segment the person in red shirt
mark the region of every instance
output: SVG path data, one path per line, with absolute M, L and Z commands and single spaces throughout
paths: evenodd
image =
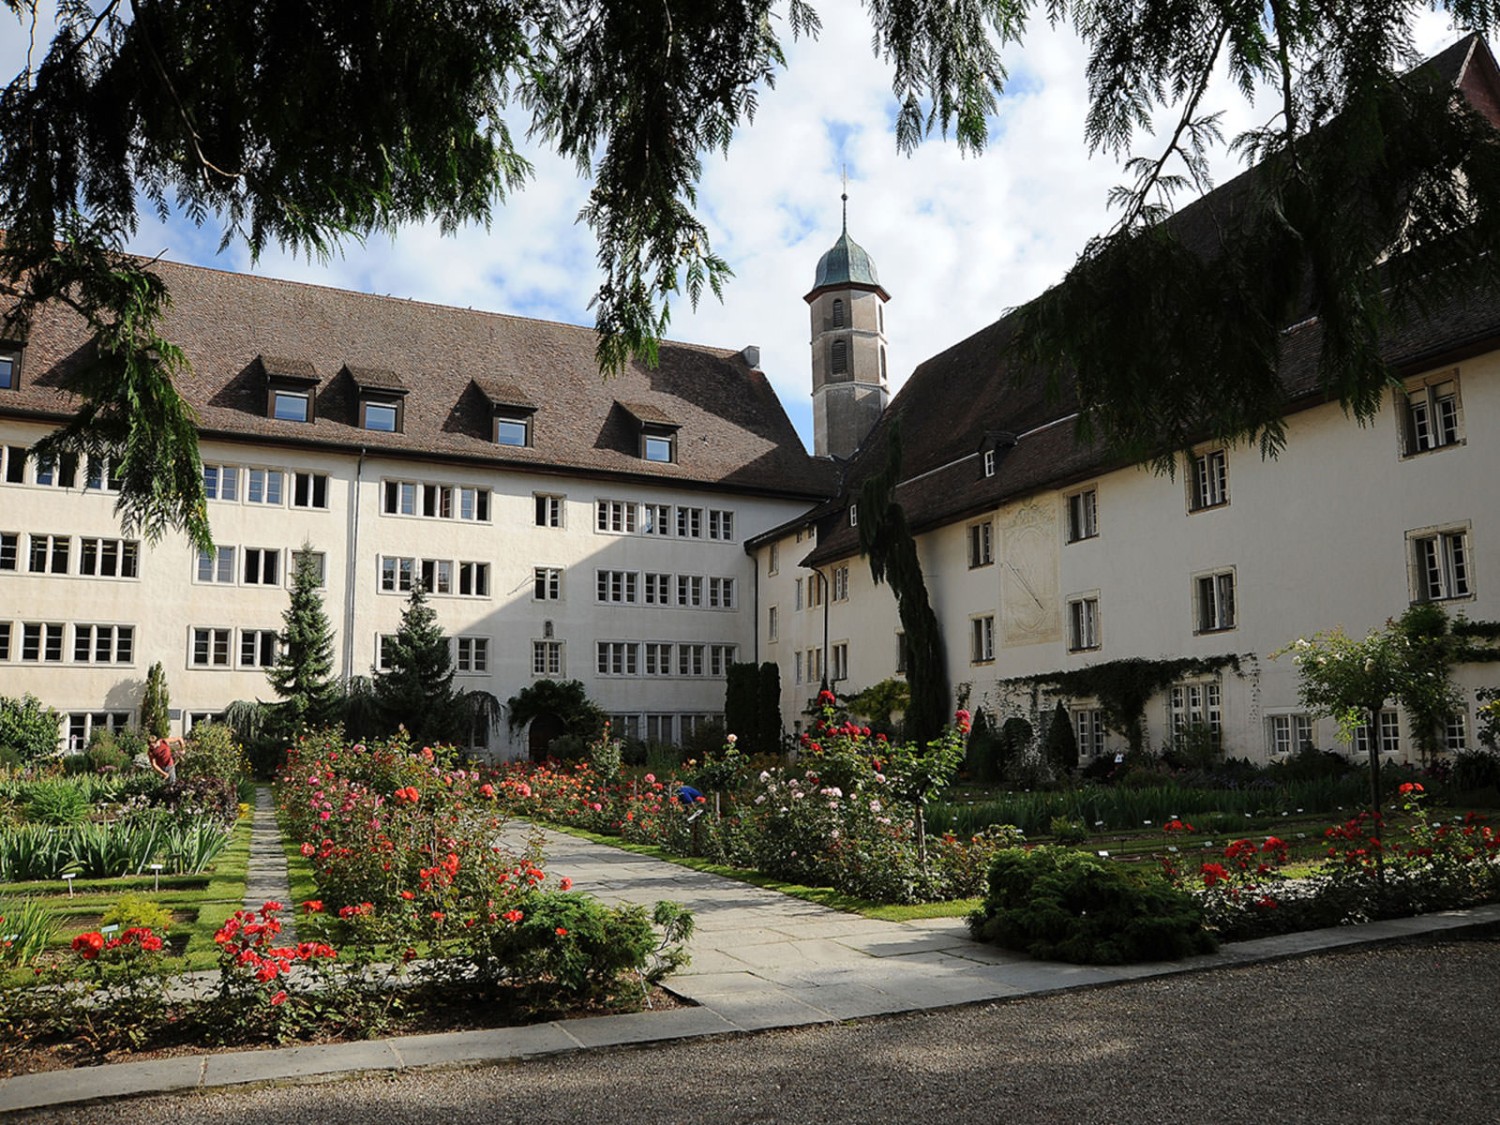
M 152 769 L 165 779 L 168 784 L 175 784 L 177 780 L 173 744 L 181 745 L 181 739 L 160 738 L 152 742 L 148 754 L 149 761 Z

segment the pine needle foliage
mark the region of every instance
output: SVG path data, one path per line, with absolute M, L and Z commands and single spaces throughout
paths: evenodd
M 376 707 L 386 731 L 404 725 L 414 743 L 436 744 L 467 733 L 459 722 L 453 686 L 454 671 L 448 638 L 439 625 L 435 613 L 427 602 L 425 587 L 419 582 L 414 585 L 397 632 L 388 644 L 389 668 L 375 672 L 373 685 Z
M 334 677 L 333 630 L 323 606 L 320 568 L 310 545 L 296 553 L 289 604 L 283 615 L 284 628 L 280 636 L 278 660 L 266 671 L 270 685 L 282 702 L 276 709 L 275 726 L 286 735 L 303 728 L 322 726 L 336 721 L 341 702 L 340 688 Z

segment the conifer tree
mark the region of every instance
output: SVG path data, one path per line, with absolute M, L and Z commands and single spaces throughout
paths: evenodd
M 274 709 L 274 725 L 280 734 L 289 734 L 302 727 L 324 725 L 334 720 L 338 697 L 338 685 L 333 679 L 333 635 L 320 592 L 321 576 L 315 556 L 307 543 L 297 554 L 289 605 L 283 616 L 285 627 L 279 638 L 280 652 L 267 674 L 270 685 L 283 702 Z
M 147 737 L 158 738 L 168 737 L 170 731 L 169 695 L 162 663 L 158 662 L 152 665 L 148 673 L 141 710 L 140 729 Z
M 377 710 L 388 732 L 403 724 L 416 743 L 443 741 L 453 738 L 456 712 L 453 684 L 454 672 L 448 638 L 437 622 L 436 614 L 427 603 L 425 587 L 419 582 L 414 585 L 397 633 L 389 643 L 389 668 L 376 672 L 373 685 Z

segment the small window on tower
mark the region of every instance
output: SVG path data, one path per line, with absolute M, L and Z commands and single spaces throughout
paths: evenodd
M 832 314 L 831 319 L 833 328 L 840 328 L 845 326 L 845 311 L 844 302 L 840 299 L 835 299 L 832 304 Z
M 841 339 L 833 342 L 831 350 L 830 373 L 835 375 L 848 373 L 848 342 Z

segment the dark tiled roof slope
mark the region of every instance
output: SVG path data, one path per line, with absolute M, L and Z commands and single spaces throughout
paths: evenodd
M 1079 438 L 1076 429 L 1077 396 L 1066 382 L 1049 395 L 1039 374 L 1014 369 L 1007 358 L 1016 320 L 1011 314 L 919 365 L 846 468 L 844 494 L 813 512 L 818 521 L 817 547 L 803 561 L 818 566 L 859 552 L 858 538 L 845 513 L 866 479 L 885 466 L 892 426 L 899 420 L 903 458 L 898 498 L 914 530 L 925 530 L 972 516 L 1040 490 L 1065 486 L 1122 465 Z M 1500 303 L 1477 299 L 1435 310 L 1392 333 L 1385 346 L 1386 360 L 1399 372 L 1475 354 L 1500 339 Z M 1500 81 L 1493 58 L 1480 38 L 1470 35 L 1427 63 L 1499 125 Z M 1211 254 L 1217 225 L 1228 222 L 1254 186 L 1253 168 L 1185 207 L 1168 221 L 1185 244 Z M 1322 330 L 1313 318 L 1285 333 L 1281 361 L 1282 377 L 1295 410 L 1325 402 L 1317 379 Z M 996 474 L 983 476 L 981 450 L 996 448 Z M 997 434 L 1014 436 L 1014 443 L 994 440 Z
M 162 262 L 153 265 L 173 296 L 163 335 L 184 349 L 193 371 L 179 383 L 205 435 L 270 444 L 307 444 L 513 468 L 657 478 L 690 485 L 816 499 L 835 489 L 832 466 L 808 456 L 764 373 L 751 368 L 737 352 L 664 341 L 656 370 L 635 363 L 621 376 L 603 379 L 594 358 L 595 334 L 591 329 Z M 86 333 L 74 314 L 51 306 L 39 312 L 27 339 L 21 389 L 0 399 L 0 413 L 55 417 L 73 412 L 79 401 L 66 389 L 68 373 L 87 353 Z M 312 424 L 267 418 L 267 371 L 292 378 L 317 378 Z M 403 434 L 370 432 L 357 425 L 360 386 L 406 387 Z M 649 462 L 639 456 L 639 424 L 618 404 L 624 400 L 679 423 L 676 464 Z M 536 405 L 531 448 L 498 447 L 491 439 L 494 395 Z

